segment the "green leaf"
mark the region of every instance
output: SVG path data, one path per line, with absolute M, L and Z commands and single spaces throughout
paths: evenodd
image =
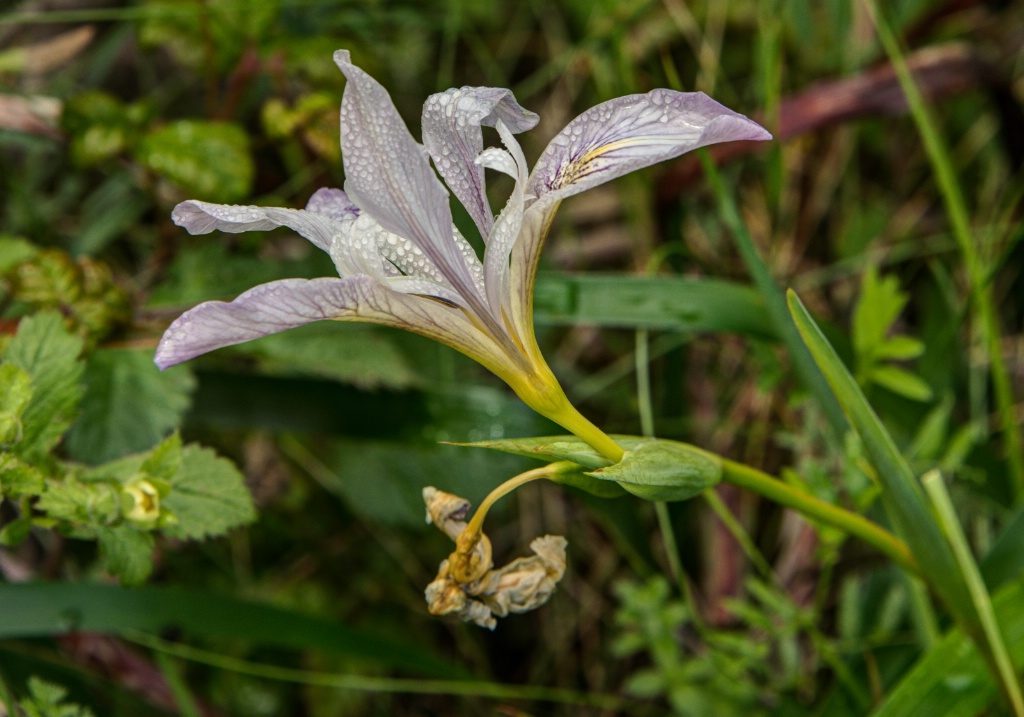
M 535 437 L 482 441 L 469 443 L 454 443 L 453 445 L 485 448 L 527 457 L 547 462 L 562 461 L 570 461 L 576 463 L 589 470 L 601 468 L 611 465 L 610 461 L 596 451 L 591 446 L 575 436 L 557 436 Z M 654 439 L 630 436 L 612 435 L 613 439 L 626 450 L 631 450 L 644 443 Z
M 216 638 L 238 640 L 251 644 L 305 650 L 311 649 L 412 672 L 449 678 L 465 676 L 465 670 L 430 651 L 417 647 L 410 640 L 399 641 L 373 631 L 349 626 L 340 621 L 257 603 L 204 590 L 147 586 L 135 589 L 95 583 L 0 583 L 0 639 L 43 637 L 81 631 L 121 634 L 130 631 L 158 632 L 171 628 L 205 640 Z
M 255 514 L 251 496 L 240 473 L 229 460 L 217 456 L 212 450 L 189 444 L 183 449 L 181 468 L 170 481 L 171 491 L 161 504 L 174 514 L 178 521 L 176 525 L 169 526 L 162 531 L 168 536 L 186 539 L 197 539 L 224 534 L 231 529 L 253 521 Z
M 0 367 L 0 446 L 15 443 L 20 440 L 22 432 L 21 417 L 31 398 L 32 393 L 30 376 L 25 370 L 12 363 L 2 363 Z
M 28 680 L 29 697 L 19 702 L 19 707 L 23 710 L 26 717 L 93 717 L 92 711 L 87 708 L 71 703 L 63 703 L 68 690 L 62 686 L 43 681 L 37 677 L 33 676 Z
M 0 496 L 6 494 L 12 496 L 32 496 L 37 495 L 43 491 L 45 486 L 43 474 L 35 467 L 22 461 L 11 453 L 3 452 L 0 456 Z
M 17 452 L 29 456 L 47 453 L 55 445 L 71 423 L 82 393 L 79 381 L 84 366 L 77 358 L 82 348 L 82 341 L 65 330 L 61 316 L 55 312 L 43 312 L 22 320 L 17 333 L 9 345 L 4 357 L 6 361 L 26 371 L 32 379 L 32 398 L 22 415 L 23 434 Z
M 0 235 L 0 275 L 5 274 L 20 264 L 32 259 L 38 253 L 38 248 L 29 241 L 14 237 Z
M 70 135 L 71 156 L 77 164 L 84 167 L 95 165 L 123 153 L 136 141 L 139 131 L 127 106 L 113 96 L 101 91 L 90 91 L 67 100 L 61 119 L 62 128 Z
M 906 543 L 922 568 L 922 572 L 958 619 L 974 635 L 980 637 L 980 625 L 966 584 L 943 533 L 925 499 L 922 488 L 888 432 L 870 406 L 861 390 L 797 296 L 791 291 L 789 295 L 790 310 L 800 334 L 854 427 L 860 436 L 875 467 L 882 489 L 881 498 L 898 534 Z
M 182 467 L 182 445 L 179 433 L 174 433 L 162 442 L 151 451 L 141 465 L 140 470 L 149 477 L 171 482 Z
M 616 483 L 599 479 L 580 471 L 581 472 L 555 473 L 549 477 L 552 482 L 581 490 L 600 498 L 615 498 L 623 496 L 626 492 L 624 488 Z
M 976 647 L 961 629 L 953 629 L 926 653 L 896 687 L 889 692 L 884 702 L 872 713 L 872 717 L 910 717 L 920 715 L 932 717 L 956 717 L 981 714 L 997 699 L 1000 693 L 986 662 L 979 653 Z M 1019 608 L 1024 600 L 1024 584 L 1019 580 L 997 593 L 993 600 L 993 607 L 1013 662 L 1019 672 L 1024 665 L 1024 612 Z
M 880 278 L 875 267 L 871 266 L 864 274 L 861 294 L 854 308 L 852 327 L 852 338 L 854 348 L 858 357 L 875 357 L 877 348 L 884 342 L 887 333 L 906 305 L 908 296 L 900 290 L 898 279 L 894 275 Z
M 193 120 L 179 120 L 151 132 L 143 138 L 135 153 L 138 161 L 152 171 L 167 179 L 195 198 L 215 202 L 233 202 L 244 198 L 250 194 L 254 173 L 254 168 L 247 135 L 242 127 L 231 123 Z
M 307 374 L 338 380 L 366 389 L 386 388 L 396 390 L 411 388 L 421 383 L 411 361 L 399 348 L 391 333 L 374 326 L 342 325 L 336 322 L 320 322 L 239 346 L 234 350 L 260 356 L 263 373 L 286 375 Z
M 553 436 L 485 441 L 455 445 L 486 448 L 542 460 L 546 462 L 567 461 L 576 463 L 589 470 L 585 475 L 602 480 L 616 483 L 627 492 L 648 500 L 683 500 L 692 497 L 721 479 L 721 467 L 711 454 L 683 443 L 641 437 L 614 435 L 613 439 L 627 451 L 621 463 L 613 465 L 582 440 L 573 436 Z M 575 486 L 604 497 L 615 497 L 603 495 L 599 488 L 579 482 Z
M 140 585 L 148 578 L 153 569 L 152 554 L 155 539 L 151 533 L 137 530 L 126 525 L 113 528 L 100 528 L 96 530 L 96 536 L 99 544 L 100 554 L 106 569 L 110 574 L 118 576 L 124 585 Z
M 90 357 L 85 368 L 84 381 L 86 388 L 81 404 L 81 415 L 67 436 L 67 447 L 73 457 L 84 462 L 95 464 L 149 449 L 179 425 L 190 404 L 190 395 L 195 383 L 190 370 L 160 372 L 153 363 L 151 351 L 129 350 L 98 350 Z
M 880 365 L 872 368 L 869 374 L 870 381 L 908 399 L 919 401 L 928 401 L 933 397 L 933 393 L 929 385 L 917 376 L 899 367 L 888 365 Z
M 761 338 L 775 338 L 776 334 L 768 317 L 764 303 L 754 289 L 737 283 L 711 279 L 683 277 L 629 277 L 618 274 L 606 276 L 587 274 L 543 274 L 538 277 L 534 301 L 535 319 L 540 324 L 574 324 L 585 323 L 601 326 L 715 332 L 733 332 Z
M 908 336 L 899 335 L 887 338 L 875 349 L 875 356 L 880 359 L 907 360 L 918 358 L 924 353 L 925 345 L 921 340 Z
M 120 497 L 117 489 L 109 484 L 97 482 L 85 482 L 70 476 L 61 481 L 48 481 L 45 489 L 36 504 L 36 508 L 52 520 L 63 520 L 87 529 L 87 535 L 92 535 L 92 528 L 117 520 L 120 516 Z
M 26 516 L 22 516 L 4 525 L 0 530 L 0 545 L 11 546 L 18 545 L 30 534 L 33 524 L 32 519 Z
M 588 475 L 615 482 L 634 495 L 652 501 L 676 501 L 689 499 L 720 482 L 722 474 L 722 466 L 715 456 L 687 444 L 664 440 L 653 440 L 638 445 L 635 449 L 627 451 L 619 463 L 592 471 Z

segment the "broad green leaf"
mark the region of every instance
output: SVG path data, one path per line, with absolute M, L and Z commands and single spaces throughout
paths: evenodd
M 217 456 L 212 450 L 189 444 L 183 449 L 180 469 L 170 481 L 171 491 L 161 504 L 174 513 L 178 521 L 176 525 L 169 526 L 162 531 L 171 538 L 197 539 L 224 534 L 231 529 L 253 521 L 256 517 L 251 496 L 239 471 L 229 460 Z
M 254 173 L 254 165 L 251 157 L 248 138 L 243 127 L 230 123 L 195 120 L 179 120 L 168 124 L 147 134 L 135 150 L 137 160 L 152 171 L 176 184 L 191 197 L 212 202 L 237 202 L 250 194 Z
M 635 449 L 627 450 L 621 461 L 613 465 L 591 471 L 588 475 L 617 483 L 625 490 L 639 497 L 653 501 L 675 501 L 689 499 L 720 482 L 722 474 L 721 462 L 711 454 L 686 444 L 664 440 L 653 440 L 637 445 Z
M 153 570 L 152 555 L 154 540 L 152 533 L 136 530 L 128 526 L 96 529 L 96 536 L 99 544 L 100 554 L 106 569 L 110 574 L 118 576 L 124 585 L 141 585 Z
M 901 368 L 890 365 L 876 365 L 870 372 L 869 377 L 870 381 L 897 394 L 916 401 L 927 401 L 932 398 L 933 393 L 929 385 L 917 376 Z
M 25 370 L 12 363 L 2 363 L 0 367 L 0 445 L 8 445 L 19 441 L 22 431 L 21 417 L 31 398 L 31 378 Z
M 854 427 L 859 434 L 875 467 L 882 489 L 881 498 L 898 534 L 906 543 L 922 568 L 922 572 L 958 619 L 973 635 L 980 637 L 978 618 L 965 582 L 943 533 L 926 501 L 919 483 L 889 434 L 869 404 L 860 388 L 796 295 L 792 290 L 789 294 L 790 311 L 800 334 Z
M 765 306 L 755 290 L 741 284 L 713 279 L 682 277 L 631 277 L 619 275 L 563 274 L 543 274 L 538 277 L 534 308 L 536 321 L 541 324 L 589 324 L 601 326 L 716 332 L 733 332 L 761 338 L 775 338 L 776 334 L 768 318 Z
M 461 668 L 409 641 L 400 641 L 369 630 L 352 627 L 337 621 L 217 594 L 206 590 L 145 586 L 134 590 L 94 583 L 22 583 L 0 585 L 0 639 L 41 637 L 83 631 L 119 634 L 134 630 L 155 633 L 171 628 L 202 639 L 218 638 L 240 640 L 250 644 L 297 649 L 312 649 L 422 674 L 450 677 L 465 677 Z
M 84 376 L 86 388 L 81 404 L 81 414 L 67 436 L 67 447 L 73 457 L 84 462 L 95 464 L 151 448 L 178 426 L 190 403 L 190 394 L 195 384 L 190 370 L 160 372 L 152 362 L 152 351 L 100 349 L 87 360 Z
M 67 332 L 60 315 L 55 312 L 44 312 L 21 320 L 17 334 L 10 343 L 3 359 L 24 370 L 32 378 L 32 398 L 22 415 L 22 438 L 18 446 L 18 453 L 29 456 L 45 454 L 55 445 L 71 423 L 82 394 L 82 388 L 79 382 L 83 366 L 77 359 L 82 347 L 82 340 Z

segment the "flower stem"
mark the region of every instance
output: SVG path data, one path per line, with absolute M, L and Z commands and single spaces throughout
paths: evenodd
M 585 417 L 570 403 L 566 401 L 565 406 L 548 417 L 587 443 L 603 456 L 613 463 L 617 463 L 622 460 L 625 452 L 618 444 L 603 431 Z
M 921 570 L 905 543 L 881 527 L 857 514 L 821 500 L 751 467 L 722 458 L 723 481 L 752 491 L 782 505 L 794 509 L 810 519 L 832 526 L 871 545 L 913 574 L 921 577 Z
M 523 485 L 529 482 L 550 477 L 564 471 L 567 467 L 573 470 L 579 469 L 575 464 L 568 462 L 556 462 L 543 467 L 524 472 L 506 481 L 491 491 L 481 503 L 462 533 L 471 535 L 480 532 L 485 517 L 490 508 L 502 497 Z

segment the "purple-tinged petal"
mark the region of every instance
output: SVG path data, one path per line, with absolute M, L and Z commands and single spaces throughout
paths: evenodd
M 489 237 L 494 220 L 486 195 L 483 167 L 474 163 L 483 148 L 482 125 L 495 126 L 499 120 L 514 134 L 534 128 L 539 119 L 537 115 L 521 107 L 509 89 L 485 87 L 462 87 L 431 95 L 424 104 L 422 115 L 423 142 L 445 182 L 470 214 L 484 239 Z
M 491 149 L 481 154 L 479 159 L 481 163 L 509 174 L 514 178 L 515 184 L 504 208 L 495 223 L 488 239 L 484 257 L 484 273 L 486 278 L 487 298 L 493 312 L 499 317 L 508 299 L 509 258 L 513 248 L 520 235 L 525 204 L 524 188 L 527 180 L 527 162 L 519 145 L 500 119 L 497 123 L 497 130 L 508 151 Z
M 734 140 L 769 140 L 772 136 L 755 122 L 725 107 L 702 93 L 687 93 L 658 89 L 642 95 L 632 95 L 614 99 L 591 108 L 569 123 L 549 144 L 538 160 L 530 179 L 528 192 L 545 201 L 559 200 L 633 171 L 707 145 Z
M 305 208 L 306 211 L 319 214 L 340 222 L 352 220 L 359 216 L 360 210 L 341 189 L 324 187 L 317 190 L 310 198 Z
M 327 216 L 313 212 L 272 207 L 221 205 L 194 200 L 190 200 L 177 204 L 172 213 L 173 221 L 193 235 L 207 233 L 217 230 L 233 233 L 252 231 L 264 231 L 284 226 L 293 230 L 324 251 L 329 251 L 333 239 L 342 229 L 342 225 Z
M 210 301 L 196 306 L 174 321 L 165 333 L 156 351 L 155 362 L 159 368 L 164 369 L 219 348 L 255 339 L 319 320 L 349 320 L 387 325 L 417 333 L 455 348 L 505 379 L 521 370 L 493 340 L 474 326 L 461 310 L 431 299 L 400 293 L 367 276 L 359 275 L 347 278 L 291 279 L 263 284 L 245 292 L 231 302 Z
M 213 350 L 258 338 L 319 320 L 337 318 L 353 311 L 357 304 L 361 276 L 347 279 L 328 278 L 312 279 L 289 279 L 262 284 L 247 291 L 231 302 L 212 301 L 198 305 L 175 320 L 163 335 L 156 352 L 155 362 L 162 370 Z
M 425 150 L 411 136 L 386 90 L 375 79 L 351 63 L 348 51 L 339 50 L 334 56 L 335 62 L 348 79 L 341 104 L 341 143 L 346 176 L 345 191 L 358 207 L 369 214 L 390 232 L 415 242 L 460 293 L 472 297 L 474 289 L 469 271 L 459 250 L 452 241 L 452 223 L 447 191 L 430 166 Z

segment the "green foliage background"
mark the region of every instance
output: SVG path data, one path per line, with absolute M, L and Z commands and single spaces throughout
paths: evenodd
M 734 214 L 691 156 L 568 200 L 552 232 L 536 296 L 543 348 L 574 402 L 606 431 L 678 439 L 781 476 L 792 485 L 887 524 L 871 453 L 813 389 L 777 321 L 783 286 L 797 290 L 916 475 L 942 470 L 1018 667 L 1024 664 L 1021 398 L 1024 394 L 1024 288 L 1021 235 L 1024 3 L 921 0 L 887 4 L 886 15 L 931 109 L 963 199 L 969 246 L 862 1 L 567 0 L 535 1 L 161 0 L 14 2 L 0 13 L 0 701 L 26 715 L 226 715 L 603 714 L 966 715 L 1001 710 L 997 688 L 934 598 L 867 547 L 727 485 L 707 499 L 656 507 L 628 496 L 605 500 L 551 484 L 525 486 L 488 518 L 496 556 L 518 556 L 537 534 L 568 536 L 570 572 L 547 607 L 503 621 L 493 634 L 427 616 L 422 592 L 451 545 L 423 520 L 420 490 L 430 484 L 479 502 L 493 486 L 533 464 L 521 457 L 448 445 L 555 433 L 486 372 L 449 349 L 377 327 L 323 324 L 230 348 L 160 374 L 150 361 L 162 329 L 186 308 L 278 278 L 332 275 L 330 259 L 289 232 L 191 237 L 170 222 L 170 208 L 183 199 L 301 207 L 316 188 L 344 184 L 336 129 L 343 79 L 330 58 L 341 47 L 388 88 L 415 135 L 424 97 L 454 85 L 508 86 L 543 122 L 522 139 L 530 159 L 578 112 L 612 97 L 659 87 L 702 91 L 767 125 L 778 141 L 757 150 L 715 153 Z M 148 523 L 130 520 L 130 490 L 142 480 L 162 490 L 158 514 Z M 473 238 L 472 221 L 453 206 L 462 233 Z M 495 182 L 492 204 L 500 206 L 509 185 Z

